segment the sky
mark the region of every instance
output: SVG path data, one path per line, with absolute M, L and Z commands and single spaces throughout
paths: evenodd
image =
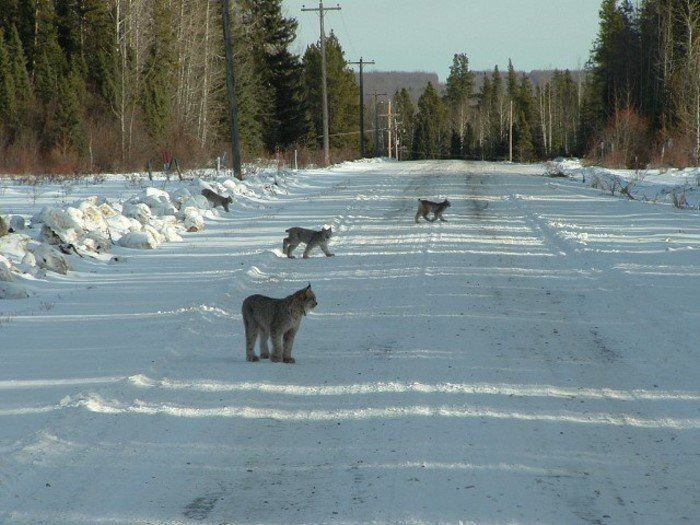
M 455 53 L 464 52 L 469 56 L 471 68 L 475 70 L 492 69 L 495 64 L 505 68 L 510 56 L 517 70 L 578 68 L 584 65 L 597 32 L 600 0 L 337 0 L 343 10 L 326 12 L 326 32 L 334 30 L 349 60 L 358 60 L 360 56 L 377 62 L 375 70 L 435 71 L 444 81 Z M 317 41 L 319 36 L 319 22 L 317 12 L 301 12 L 301 6 L 318 7 L 318 0 L 282 0 L 286 15 L 299 20 L 298 36 L 292 48 L 300 55 L 309 43 Z M 324 1 L 324 6 L 336 6 L 336 1 Z

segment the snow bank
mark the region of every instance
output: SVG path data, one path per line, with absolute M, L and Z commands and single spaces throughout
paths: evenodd
M 96 195 L 88 196 L 72 203 L 47 205 L 34 214 L 29 222 L 21 215 L 10 215 L 5 218 L 11 233 L 0 238 L 0 256 L 3 262 L 0 279 L 2 283 L 11 283 L 15 277 L 32 278 L 46 278 L 46 272 L 54 272 L 64 275 L 71 271 L 70 259 L 77 255 L 107 262 L 111 260 L 110 250 L 114 246 L 130 249 L 155 249 L 167 242 L 182 242 L 184 232 L 201 232 L 205 227 L 206 221 L 219 217 L 220 213 L 201 193 L 202 189 L 208 188 L 225 197 L 230 196 L 238 205 L 246 206 L 246 201 L 255 205 L 274 199 L 277 195 L 288 193 L 288 187 L 298 182 L 296 174 L 268 169 L 249 169 L 246 180 L 211 177 L 212 173 L 201 172 L 202 177 L 208 175 L 207 180 L 199 178 L 177 184 L 171 189 L 148 187 L 123 197 L 118 194 L 112 199 Z M 18 297 L 23 294 L 5 287 L 4 295 Z
M 595 166 L 584 166 L 579 159 L 558 159 L 547 164 L 548 174 L 552 176 L 564 176 L 610 194 L 644 202 L 668 204 L 680 209 L 700 210 L 700 167 L 688 168 L 681 170 L 676 169 L 662 170 L 657 169 L 635 170 L 616 170 Z

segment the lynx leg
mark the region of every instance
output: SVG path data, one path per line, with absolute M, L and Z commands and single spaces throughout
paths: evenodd
M 304 251 L 303 256 L 304 259 L 309 258 L 309 255 L 313 248 L 313 245 L 309 244 L 308 243 Z
M 269 332 L 264 331 L 261 329 L 259 330 L 260 344 L 259 342 L 260 350 L 260 359 L 269 359 L 270 355 L 268 344 L 268 340 L 270 335 Z
M 295 359 L 291 357 L 292 350 L 295 336 L 296 332 L 293 330 L 288 330 L 284 335 L 283 362 L 291 364 L 295 363 Z
M 437 214 L 437 218 L 441 221 L 443 222 L 447 222 L 445 218 L 443 216 L 442 212 L 441 212 Z
M 288 257 L 292 259 L 295 258 L 292 254 L 292 251 L 298 246 L 299 242 L 295 242 L 290 240 L 286 253 Z
M 331 257 L 335 255 L 336 254 L 331 253 L 328 248 L 326 243 L 321 243 L 320 246 L 322 250 L 327 257 Z
M 259 361 L 259 357 L 255 354 L 254 349 L 255 344 L 258 334 L 258 329 L 257 325 L 253 322 L 249 320 L 244 320 L 245 333 L 246 341 L 246 360 L 250 362 L 255 362 Z
M 421 215 L 421 210 L 419 209 L 416 214 L 415 217 L 415 222 L 417 223 L 419 222 L 419 218 Z
M 283 239 L 283 253 L 288 256 L 288 246 L 289 248 L 290 241 L 289 237 L 287 237 Z
M 270 358 L 271 362 L 279 362 L 283 360 L 283 334 L 272 334 L 272 339 L 273 351 Z

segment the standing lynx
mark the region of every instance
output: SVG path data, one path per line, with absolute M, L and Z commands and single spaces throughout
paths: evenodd
M 443 212 L 452 204 L 446 199 L 441 202 L 435 202 L 423 199 L 419 199 L 419 203 L 418 210 L 415 216 L 415 221 L 417 224 L 421 215 L 427 222 L 434 222 L 438 219 L 446 222 L 446 220 L 443 216 Z M 429 213 L 433 214 L 432 220 L 427 217 Z
M 274 362 L 295 363 L 291 355 L 294 338 L 299 328 L 302 316 L 306 315 L 318 305 L 310 284 L 305 288 L 289 296 L 281 299 L 270 298 L 262 295 L 252 295 L 243 300 L 242 311 L 246 341 L 246 361 L 255 362 L 269 358 Z M 254 347 L 258 337 L 260 337 L 260 359 L 255 353 Z M 271 356 L 267 344 L 268 338 L 272 340 L 273 351 Z
M 316 231 L 298 227 L 295 227 L 285 230 L 288 235 L 283 241 L 283 252 L 290 258 L 294 258 L 292 251 L 302 242 L 306 244 L 306 248 L 303 254 L 303 258 L 308 258 L 311 251 L 317 246 L 322 250 L 327 257 L 335 256 L 329 250 L 327 244 L 333 234 L 332 228 L 324 228 L 320 231 Z

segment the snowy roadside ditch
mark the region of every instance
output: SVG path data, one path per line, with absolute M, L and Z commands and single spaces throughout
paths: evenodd
M 601 191 L 610 195 L 648 203 L 670 205 L 678 209 L 691 210 L 700 210 L 700 167 L 680 169 L 614 170 L 596 166 L 584 166 L 579 159 L 559 159 L 546 163 L 548 177 L 565 177 Z
M 164 181 L 161 188 L 156 187 L 157 182 L 141 189 L 134 195 L 132 190 L 111 191 L 105 187 L 97 187 L 95 192 L 109 195 L 91 195 L 66 204 L 56 202 L 42 207 L 31 216 L 18 214 L 1 215 L 4 224 L 0 224 L 0 299 L 22 299 L 30 296 L 29 283 L 69 274 L 73 269 L 77 258 L 112 264 L 124 261 L 123 255 L 114 255 L 111 248 L 116 247 L 137 250 L 153 250 L 165 243 L 182 242 L 184 233 L 195 233 L 203 230 L 207 221 L 227 214 L 218 199 L 208 200 L 201 192 L 207 189 L 231 203 L 230 212 L 249 203 L 263 204 L 289 192 L 289 187 L 296 182 L 296 174 L 266 170 L 257 170 L 244 181 L 223 178 L 217 179 L 202 171 L 196 179 L 176 183 L 167 189 Z M 139 186 L 148 180 L 140 178 Z M 8 206 L 0 206 L 4 213 Z

